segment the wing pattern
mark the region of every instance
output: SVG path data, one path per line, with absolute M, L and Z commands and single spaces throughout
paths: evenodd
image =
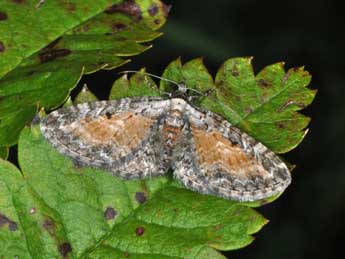
M 72 158 L 76 163 L 85 166 L 90 166 L 110 171 L 115 175 L 128 179 L 142 178 L 150 176 L 161 175 L 165 173 L 164 169 L 160 167 L 160 161 L 161 147 L 158 142 L 158 128 L 165 113 L 168 106 L 166 102 L 159 98 L 154 97 L 150 98 L 127 98 L 119 100 L 87 103 L 60 109 L 49 114 L 41 123 L 41 130 L 46 139 L 59 151 L 65 155 Z
M 211 194 L 225 198 L 241 201 L 249 201 L 258 200 L 281 193 L 291 182 L 291 178 L 290 173 L 286 165 L 272 152 L 259 142 L 241 131 L 219 116 L 209 111 L 205 112 L 189 105 L 186 111 L 188 120 L 185 125 L 182 140 L 174 168 L 174 175 L 178 179 L 186 186 L 201 193 Z
M 164 99 L 157 97 L 141 97 L 81 104 L 57 110 L 45 117 L 41 123 L 41 130 L 46 139 L 59 151 L 81 165 L 95 167 L 110 171 L 115 175 L 127 179 L 135 179 L 163 175 L 172 167 L 174 177 L 190 189 L 206 194 L 210 194 L 239 201 L 248 201 L 259 200 L 282 192 L 291 182 L 290 172 L 285 164 L 272 152 L 259 142 L 232 125 L 221 117 L 209 111 L 205 111 L 195 107 L 180 98 Z

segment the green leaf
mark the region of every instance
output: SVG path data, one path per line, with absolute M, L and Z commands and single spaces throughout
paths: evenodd
M 23 235 L 19 216 L 23 211 L 25 216 L 28 214 L 25 210 L 26 203 L 29 207 L 32 201 L 28 192 L 28 190 L 20 172 L 15 166 L 8 162 L 0 159 L 0 191 L 1 195 L 0 204 L 0 258 L 31 258 L 28 249 L 25 236 Z M 31 231 L 33 237 L 36 233 L 34 227 Z M 29 218 L 26 223 L 29 223 Z M 35 237 L 39 239 L 39 236 Z
M 44 107 L 49 110 L 60 105 L 66 100 L 69 93 L 79 80 L 82 74 L 95 72 L 100 69 L 112 69 L 130 61 L 122 57 L 133 56 L 151 47 L 140 44 L 154 39 L 160 35 L 156 30 L 164 24 L 167 13 L 167 7 L 158 0 L 116 1 L 76 1 L 72 3 L 63 1 L 46 1 L 38 7 L 38 0 L 14 1 L 0 0 L 0 12 L 2 18 L 0 22 L 0 146 L 15 144 L 20 131 L 32 118 L 39 107 Z M 31 30 L 27 29 L 29 24 Z
M 86 84 L 85 83 L 81 91 L 76 97 L 74 101 L 75 104 L 84 103 L 89 102 L 98 101 L 98 99 L 88 88 Z
M 285 153 L 296 147 L 303 139 L 307 132 L 306 128 L 311 119 L 297 112 L 312 103 L 317 90 L 311 90 L 306 87 L 310 82 L 311 76 L 303 68 L 293 68 L 285 72 L 282 63 L 277 63 L 266 67 L 255 76 L 251 62 L 252 58 L 233 58 L 226 61 L 218 71 L 214 82 L 200 59 L 191 60 L 182 66 L 180 58 L 171 63 L 164 71 L 163 77 L 183 83 L 188 87 L 204 93 L 211 89 L 211 95 L 200 99 L 196 104 L 221 115 L 233 124 L 259 141 L 276 153 Z M 161 88 L 165 90 L 171 90 L 171 85 L 161 80 Z
M 5 160 L 8 158 L 9 152 L 9 148 L 4 146 L 0 147 L 0 160 L 1 158 Z
M 252 209 L 239 203 L 196 193 L 185 189 L 168 177 L 160 177 L 147 180 L 125 181 L 100 170 L 78 167 L 69 159 L 60 154 L 44 140 L 37 125 L 23 130 L 19 142 L 19 161 L 23 176 L 20 171 L 8 162 L 0 160 L 0 190 L 2 194 L 0 201 L 0 257 L 12 258 L 16 255 L 22 258 L 55 258 L 64 256 L 70 258 L 131 258 L 146 259 L 209 258 L 225 258 L 216 250 L 228 250 L 237 249 L 247 245 L 253 241 L 253 235 L 268 221 Z
M 164 71 L 162 77 L 170 79 L 175 81 L 178 83 L 184 83 L 188 88 L 192 88 L 197 90 L 201 92 L 204 92 L 210 89 L 214 88 L 214 84 L 212 76 L 210 75 L 201 58 L 195 59 L 190 61 L 183 65 L 180 58 L 170 63 Z M 165 91 L 173 91 L 174 89 L 171 84 L 161 80 L 160 84 L 160 88 Z
M 307 131 L 305 129 L 310 122 L 309 118 L 297 112 L 310 104 L 315 97 L 316 91 L 308 89 L 306 86 L 310 83 L 311 77 L 309 73 L 304 71 L 303 67 L 290 69 L 285 73 L 283 63 L 278 63 L 268 66 L 262 70 L 255 76 L 254 75 L 251 63 L 251 58 L 238 58 L 227 60 L 219 70 L 216 77 L 216 85 L 219 90 L 218 95 L 223 101 L 225 107 L 224 111 L 228 119 L 255 138 L 257 138 L 272 150 L 277 153 L 285 153 L 296 147 L 303 139 Z
M 128 97 L 147 96 L 159 96 L 160 94 L 157 86 L 153 80 L 149 77 L 145 75 L 145 69 L 142 69 L 133 76 L 128 81 L 127 75 L 122 76 L 121 78 L 115 81 L 111 89 L 109 99 L 111 100 L 124 98 Z
M 14 1 L 0 0 L 0 10 L 3 15 L 0 24 L 0 39 L 2 46 L 0 64 L 0 78 L 7 73 L 15 69 L 22 62 L 27 58 L 38 51 L 45 46 L 71 29 L 83 22 L 102 12 L 106 7 L 110 5 L 112 1 L 103 0 L 92 3 L 92 1 L 74 1 L 74 3 L 70 3 L 58 1 L 47 1 L 40 7 L 36 8 L 37 1 L 33 0 L 19 1 Z M 122 1 L 115 1 L 118 3 Z

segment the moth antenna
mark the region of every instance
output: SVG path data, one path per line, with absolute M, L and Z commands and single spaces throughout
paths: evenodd
M 119 72 L 119 74 L 136 73 L 138 72 L 147 75 L 163 80 L 176 84 L 178 86 L 180 85 L 178 84 L 174 81 L 164 78 L 160 77 L 150 73 L 139 71 L 133 70 L 129 70 L 127 71 L 123 71 Z M 164 94 L 170 97 L 172 96 L 172 94 L 168 92 L 162 91 L 161 89 L 157 88 L 158 91 L 162 94 Z
M 144 72 L 133 70 L 129 70 L 127 71 L 123 71 L 119 72 L 119 74 L 134 73 L 138 73 L 136 72 L 142 73 L 146 75 L 153 76 L 151 77 L 157 78 L 161 80 L 169 82 L 174 84 L 178 86 L 179 86 L 181 85 L 176 82 L 172 80 L 158 76 L 150 73 Z
M 190 91 L 195 92 L 202 96 L 205 95 L 203 93 L 195 89 L 186 87 L 186 89 L 188 89 Z
M 175 81 L 165 78 L 158 76 L 157 75 L 146 72 L 142 72 L 137 70 L 126 70 L 128 71 L 123 71 L 119 72 L 119 74 L 134 73 L 142 73 L 149 76 L 160 79 L 161 80 L 169 82 L 174 84 L 179 87 L 178 88 L 178 89 L 184 91 L 181 89 L 188 89 L 190 91 L 197 93 L 202 96 L 205 94 L 195 89 L 186 87 L 186 85 L 182 83 L 178 83 Z

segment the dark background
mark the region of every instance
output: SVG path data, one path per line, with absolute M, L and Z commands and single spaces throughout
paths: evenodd
M 230 258 L 255 259 L 275 259 L 344 258 L 343 249 L 345 238 L 345 158 L 344 154 L 345 134 L 345 73 L 344 11 L 336 1 L 319 0 L 309 1 L 298 0 L 280 1 L 275 0 L 257 1 L 253 0 L 173 1 L 162 0 L 168 4 L 173 4 L 167 24 L 161 30 L 166 34 L 154 42 L 154 47 L 146 53 L 133 58 L 133 62 L 114 71 L 103 71 L 84 77 L 79 85 L 86 82 L 99 97 L 105 99 L 113 81 L 118 77 L 117 72 L 128 69 L 138 69 L 145 66 L 149 72 L 160 75 L 167 64 L 180 55 L 184 61 L 203 56 L 207 66 L 214 75 L 218 67 L 229 57 L 246 56 L 254 56 L 254 66 L 257 73 L 264 66 L 280 61 L 286 61 L 286 68 L 305 65 L 306 70 L 312 72 L 313 78 L 310 88 L 319 89 L 314 103 L 302 112 L 312 118 L 309 133 L 299 147 L 283 157 L 298 166 L 293 173 L 293 183 L 279 200 L 259 209 L 271 222 L 256 234 L 256 240 L 246 248 L 236 251 L 225 253 Z

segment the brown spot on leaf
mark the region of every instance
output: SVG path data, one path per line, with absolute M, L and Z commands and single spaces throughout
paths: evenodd
M 60 245 L 59 245 L 58 249 L 59 253 L 64 257 L 62 258 L 67 258 L 68 252 L 69 254 L 72 250 L 72 248 L 70 244 L 66 242 L 64 243 Z
M 0 10 L 0 21 L 3 21 L 8 19 L 8 17 L 6 13 L 5 12 L 1 12 Z
M 52 50 L 59 42 L 62 38 L 63 37 L 60 37 L 56 39 L 50 43 L 41 50 L 41 52 L 46 52 Z
M 116 6 L 118 5 L 115 4 L 110 6 L 105 10 L 106 15 L 107 14 L 112 14 L 116 12 Z
M 111 6 L 106 9 L 105 13 L 110 14 L 117 12 L 120 12 L 128 15 L 132 17 L 136 20 L 140 20 L 142 18 L 142 14 L 140 8 L 135 2 L 134 0 L 126 0 L 120 4 L 116 4 Z
M 146 77 L 141 74 L 139 74 L 135 76 L 136 83 L 139 83 L 146 82 Z
M 126 25 L 122 23 L 113 23 L 111 26 L 112 30 L 115 31 L 119 31 L 123 30 L 127 28 L 127 25 Z
M 104 213 L 104 217 L 107 221 L 108 220 L 114 219 L 117 214 L 116 210 L 115 209 L 111 207 L 107 207 Z
M 68 49 L 53 49 L 48 51 L 40 53 L 39 56 L 40 62 L 43 63 L 54 60 L 55 59 L 59 57 L 61 57 L 69 55 L 73 52 L 72 51 Z
M 83 31 L 83 27 L 75 27 L 77 28 L 73 28 L 73 33 L 78 34 Z
M 26 0 L 13 0 L 11 1 L 17 4 L 22 4 L 26 2 Z
M 73 1 L 69 1 L 63 0 L 61 1 L 57 1 L 61 8 L 65 10 L 67 10 L 67 11 L 72 13 L 76 11 L 76 4 L 72 2 L 75 2 Z
M 18 227 L 16 222 L 15 222 L 11 220 L 7 217 L 4 215 L 0 213 L 0 228 L 6 225 L 6 224 L 8 225 L 8 229 L 11 231 L 13 231 L 17 230 Z
M 75 4 L 71 2 L 67 2 L 66 5 L 67 10 L 71 12 L 77 11 L 76 10 L 76 5 Z
M 85 32 L 89 31 L 90 27 L 89 25 L 85 25 L 81 28 L 83 28 L 83 32 Z
M 4 52 L 5 51 L 5 47 L 3 42 L 0 41 L 0 52 Z
M 146 194 L 142 192 L 136 192 L 135 195 L 135 199 L 139 202 L 137 203 L 143 204 L 147 199 Z
M 239 72 L 237 66 L 234 66 L 231 70 L 231 72 L 232 76 L 237 77 L 239 76 Z
M 267 88 L 271 86 L 272 84 L 269 82 L 263 79 L 259 79 L 257 82 L 260 87 Z
M 172 5 L 167 5 L 163 3 L 162 7 L 164 16 L 167 17 L 172 7 Z
M 285 124 L 283 122 L 280 122 L 276 123 L 277 127 L 281 129 L 284 129 L 285 128 Z
M 124 252 L 123 255 L 126 259 L 127 258 L 129 257 L 129 253 L 128 252 Z
M 14 231 L 18 229 L 16 228 L 18 228 L 16 223 L 11 221 L 8 223 L 8 227 L 10 231 Z
M 139 236 L 143 235 L 145 231 L 145 228 L 143 227 L 137 227 L 135 230 L 136 235 Z
M 157 5 L 155 4 L 154 4 L 150 6 L 148 10 L 149 15 L 151 16 L 155 16 L 158 12 L 159 10 Z
M 42 225 L 44 229 L 48 231 L 51 235 L 52 234 L 55 232 L 55 224 L 52 219 L 48 218 L 46 219 L 45 219 Z
M 0 227 L 4 226 L 8 221 L 8 218 L 1 214 L 0 215 Z
M 247 113 L 249 113 L 253 112 L 252 108 L 248 107 L 247 107 L 243 110 Z
M 158 25 L 162 22 L 158 19 L 155 19 L 154 22 L 154 23 Z

